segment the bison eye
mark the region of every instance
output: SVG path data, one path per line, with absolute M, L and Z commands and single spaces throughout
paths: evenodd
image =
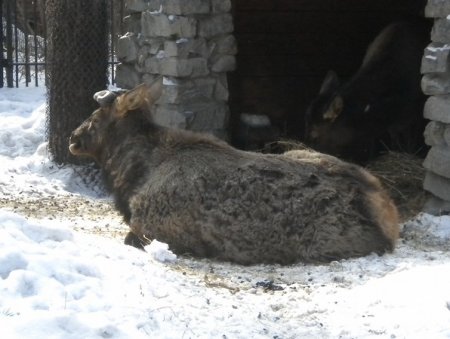
M 88 129 L 91 130 L 95 130 L 98 122 L 98 120 L 94 119 L 92 119 L 89 124 Z

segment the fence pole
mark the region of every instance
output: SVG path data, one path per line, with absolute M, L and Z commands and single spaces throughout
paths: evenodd
M 12 19 L 11 6 L 10 0 L 6 0 L 6 52 L 7 58 L 4 67 L 6 71 L 7 87 L 12 88 L 13 86 L 13 69 L 12 65 L 13 53 L 13 35 L 11 17 Z
M 4 53 L 3 24 L 3 0 L 0 0 L 0 28 L 1 26 L 0 43 L 1 50 L 0 59 L 0 88 L 4 88 L 4 77 L 3 72 L 5 60 L 4 59 Z

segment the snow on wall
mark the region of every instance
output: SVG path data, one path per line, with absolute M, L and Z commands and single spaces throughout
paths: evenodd
M 118 86 L 124 88 L 131 88 L 143 82 L 149 83 L 162 74 L 165 79 L 162 96 L 158 101 L 154 110 L 154 121 L 165 126 L 201 131 L 211 132 L 220 137 L 224 137 L 229 114 L 228 101 L 229 94 L 226 73 L 235 69 L 236 63 L 237 44 L 233 34 L 233 23 L 230 0 L 199 0 L 191 1 L 179 0 L 163 1 L 125 0 L 129 15 L 124 19 L 127 33 L 118 39 L 117 56 L 121 63 L 118 65 L 116 78 Z
M 425 142 L 432 147 L 424 162 L 424 166 L 427 170 L 423 188 L 432 193 L 432 197 L 425 206 L 425 210 L 434 214 L 438 214 L 450 211 L 450 70 L 449 63 L 450 41 L 450 0 L 429 0 L 425 9 L 425 16 L 435 19 L 431 35 L 431 42 L 424 52 L 421 72 L 423 73 L 422 86 L 424 93 L 430 96 L 425 105 L 424 116 L 430 121 L 425 130 Z

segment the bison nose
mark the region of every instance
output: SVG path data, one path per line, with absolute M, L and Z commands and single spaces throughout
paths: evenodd
M 72 132 L 70 137 L 69 140 L 69 149 L 72 154 L 76 154 L 80 150 L 82 146 L 81 144 L 81 140 L 76 132 Z
M 76 132 L 72 132 L 69 138 L 69 142 L 70 144 L 75 143 L 77 142 L 79 138 L 77 136 L 75 133 Z

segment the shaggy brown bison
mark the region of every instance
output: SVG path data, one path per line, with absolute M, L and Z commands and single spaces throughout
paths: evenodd
M 317 150 L 347 159 L 363 163 L 384 151 L 391 150 L 413 153 L 426 152 L 423 135 L 426 122 L 423 117 L 423 107 L 425 99 L 420 87 L 420 67 L 423 51 L 429 38 L 430 30 L 429 23 L 419 21 L 412 23 L 402 22 L 389 25 L 379 34 L 369 47 L 360 68 L 348 82 L 341 84 L 336 74 L 330 70 L 323 83 L 319 95 L 313 100 L 305 115 L 306 143 Z
M 322 262 L 366 255 L 372 252 L 380 254 L 392 250 L 399 233 L 396 208 L 381 187 L 379 181 L 360 167 L 345 163 L 331 156 L 309 151 L 292 151 L 282 155 L 270 155 L 241 151 L 214 137 L 189 131 L 164 128 L 153 124 L 149 108 L 161 94 L 162 79 L 150 85 L 141 85 L 116 97 L 112 95 L 101 96 L 102 106 L 98 109 L 72 133 L 69 149 L 73 154 L 92 157 L 102 168 L 107 185 L 114 195 L 116 206 L 131 229 L 125 242 L 140 247 L 153 238 L 167 243 L 175 253 L 231 261 L 243 264 L 266 263 Z

